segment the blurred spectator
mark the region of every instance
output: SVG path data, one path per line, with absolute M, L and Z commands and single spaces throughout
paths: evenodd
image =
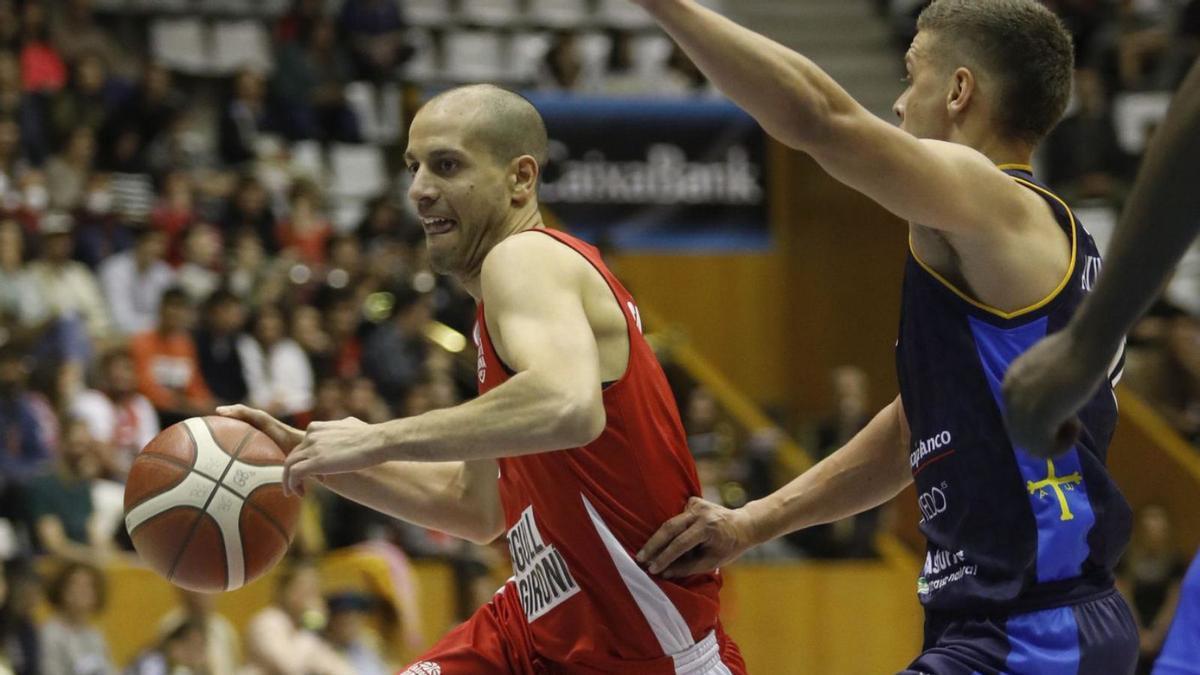
M 313 411 L 311 416 L 314 421 L 342 419 L 350 415 L 345 405 L 345 387 L 343 382 L 336 378 L 331 377 L 319 380 L 316 386 Z M 359 538 L 339 544 L 334 542 L 334 537 L 338 535 L 338 528 L 325 527 L 330 548 L 336 548 L 340 546 L 348 545 L 364 540 Z
M 13 0 L 0 0 L 0 48 L 10 51 L 14 51 L 20 48 L 20 38 L 21 30 L 20 21 L 17 15 L 17 3 Z
M 73 63 L 87 54 L 96 54 L 110 67 L 115 69 L 120 76 L 128 75 L 129 66 L 125 62 L 125 52 L 114 38 L 96 22 L 92 9 L 93 0 L 60 0 L 51 5 L 50 26 L 50 34 L 54 45 L 65 61 Z
M 195 221 L 197 217 L 194 201 L 193 191 L 189 176 L 184 171 L 170 171 L 162 178 L 161 196 L 151 214 L 150 221 L 152 226 L 166 234 L 168 238 L 168 259 L 174 266 L 181 261 L 181 246 L 184 233 Z
M 325 261 L 326 244 L 332 233 L 332 226 L 320 211 L 321 206 L 319 190 L 315 183 L 303 179 L 294 184 L 291 191 L 288 218 L 277 225 L 276 238 L 285 253 L 312 267 L 321 267 Z
M 107 66 L 99 54 L 88 53 L 82 55 L 72 66 L 69 84 L 57 93 L 52 100 L 49 107 L 53 141 L 56 147 L 63 147 L 72 132 L 81 127 L 99 130 L 118 101 L 119 94 L 109 80 Z
M 284 262 L 268 256 L 257 234 L 248 230 L 241 230 L 234 234 L 231 249 L 231 263 L 227 272 L 230 290 L 252 308 L 279 300 L 286 288 L 287 280 L 286 271 L 283 267 Z
M 11 661 L 9 657 L 7 648 L 9 628 L 7 619 L 8 597 L 8 586 L 7 575 L 0 573 L 0 675 L 13 675 L 13 669 Z
M 571 91 L 579 88 L 584 70 L 583 60 L 578 43 L 578 33 L 568 30 L 562 30 L 555 33 L 553 40 L 545 56 L 544 66 L 545 74 L 542 85 L 547 88 L 565 91 Z
M 300 305 L 293 310 L 291 324 L 291 336 L 304 351 L 314 372 L 319 375 L 328 374 L 334 371 L 333 343 L 322 323 L 321 311 L 310 305 Z M 321 417 L 319 419 L 341 419 Z M 325 381 L 333 382 L 335 380 L 329 379 Z
M 372 598 L 363 594 L 346 592 L 334 595 L 328 599 L 329 619 L 326 635 L 333 646 L 350 664 L 357 675 L 387 675 L 393 672 L 385 663 L 380 653 L 378 636 L 373 634 L 367 623 L 374 604 Z
M 1118 143 L 1111 109 L 1103 80 L 1094 74 L 1080 71 L 1075 80 L 1075 106 L 1058 126 L 1053 129 L 1042 147 L 1046 178 L 1060 189 L 1080 198 L 1114 197 L 1120 182 L 1130 174 L 1131 163 Z
M 50 213 L 44 218 L 41 227 L 42 243 L 41 256 L 28 266 L 30 277 L 49 306 L 52 316 L 86 330 L 86 335 L 96 341 L 105 341 L 113 331 L 106 302 L 94 275 L 86 266 L 71 259 L 73 246 L 72 235 L 74 224 L 72 216 L 61 213 Z M 73 340 L 72 355 L 78 358 L 90 354 L 90 347 L 79 340 Z
M 47 187 L 50 194 L 50 208 L 59 211 L 72 212 L 82 204 L 93 167 L 96 149 L 95 130 L 85 125 L 73 129 L 66 141 L 63 151 L 51 157 L 48 161 L 45 168 Z
M 168 240 L 165 232 L 151 227 L 143 226 L 135 231 L 135 243 L 133 249 L 109 256 L 100 266 L 99 276 L 117 331 L 127 336 L 151 330 L 158 324 L 159 303 L 163 293 L 175 283 L 175 273 L 165 261 Z
M 94 497 L 95 482 L 100 476 L 102 465 L 97 445 L 83 420 L 66 419 L 57 464 L 54 470 L 31 479 L 25 489 L 30 523 L 41 551 L 75 563 L 97 564 L 109 560 L 115 552 L 106 511 L 98 510 Z
M 0 51 L 0 118 L 9 118 L 15 120 L 19 125 L 21 149 L 21 155 L 36 165 L 41 163 L 48 151 L 44 115 L 37 96 L 26 93 L 22 87 L 20 62 L 12 51 Z M 1 17 L 4 10 L 0 10 Z
M 342 5 L 338 20 L 339 27 L 349 40 L 349 48 L 360 78 L 381 82 L 393 77 L 395 70 L 412 54 L 412 48 L 405 42 L 403 30 L 405 26 L 397 0 L 346 0 Z
M 248 666 L 250 673 L 268 675 L 353 675 L 355 668 L 316 632 L 326 622 L 326 608 L 320 592 L 320 579 L 316 568 L 309 563 L 296 562 L 278 574 L 273 604 L 254 616 L 247 627 L 245 641 Z
M 159 143 L 180 117 L 186 105 L 184 98 L 174 87 L 171 72 L 161 64 L 153 63 L 147 65 L 136 90 L 110 117 L 101 134 L 102 146 L 115 150 L 119 142 L 123 143 L 125 151 L 134 159 L 135 164 L 149 162 L 148 155 L 155 144 Z M 110 167 L 117 163 L 115 152 L 108 152 L 104 164 Z
M 205 305 L 204 317 L 200 327 L 194 335 L 201 372 L 210 389 L 220 402 L 229 404 L 246 401 L 248 392 L 245 370 L 240 354 L 239 345 L 246 319 L 244 306 L 240 299 L 227 289 L 219 289 L 212 294 Z
M 405 224 L 402 210 L 398 207 L 390 196 L 385 194 L 373 199 L 368 203 L 365 217 L 355 230 L 365 250 L 372 250 L 381 245 L 402 239 L 404 234 Z
M 49 306 L 42 296 L 40 287 L 34 282 L 24 265 L 24 232 L 19 224 L 11 220 L 1 220 L 0 225 L 0 317 L 8 328 L 7 340 L 18 340 L 22 337 L 20 329 L 36 330 L 49 315 Z
M 324 312 L 324 322 L 333 346 L 332 354 L 333 358 L 332 373 L 340 377 L 355 377 L 361 372 L 362 344 L 359 334 L 363 319 L 360 303 L 352 293 L 337 293 L 329 300 Z
M 215 610 L 216 594 L 202 593 L 179 588 L 176 592 L 182 603 L 167 614 L 159 621 L 159 634 L 165 636 L 171 635 L 187 624 L 198 626 L 206 639 L 207 675 L 235 675 L 241 652 L 240 640 L 234 627 L 227 619 Z
M 309 33 L 315 23 L 323 19 L 326 5 L 325 0 L 293 0 L 289 9 L 279 18 L 274 31 L 276 39 L 279 43 L 288 43 L 303 40 Z
M 632 35 L 629 31 L 612 30 L 607 33 L 611 43 L 603 78 L 599 86 L 600 93 L 613 96 L 636 94 L 646 90 L 644 78 L 638 73 L 633 55 Z
M 346 383 L 346 406 L 349 414 L 371 424 L 377 424 L 391 420 L 394 416 L 386 401 L 380 396 L 373 382 L 367 376 L 356 376 L 348 379 Z
M 328 141 L 357 142 L 361 140 L 357 119 L 347 103 L 344 93 L 344 85 L 352 80 L 353 69 L 348 56 L 337 42 L 337 26 L 330 17 L 313 18 L 301 42 L 285 43 L 280 50 L 277 67 L 272 80 L 272 90 L 280 110 L 277 116 L 287 120 L 287 129 L 292 138 Z
M 60 419 L 65 416 L 78 393 L 82 390 L 84 369 L 78 361 L 46 357 L 36 361 L 29 380 L 32 400 L 42 436 L 52 448 L 57 448 L 61 441 L 61 431 Z
M 325 257 L 326 261 L 326 274 L 325 283 L 330 287 L 336 289 L 349 288 L 358 288 L 360 283 L 364 282 L 363 276 L 364 272 L 362 247 L 358 238 L 351 234 L 339 234 L 331 236 L 327 241 Z
M 197 621 L 188 620 L 178 625 L 161 639 L 156 647 L 139 656 L 125 671 L 125 675 L 206 675 L 211 672 L 208 666 L 208 647 L 207 636 L 204 625 Z
M 70 563 L 65 566 L 49 584 L 48 597 L 54 609 L 53 613 L 41 626 L 41 675 L 115 675 L 116 671 L 112 663 L 107 643 L 103 635 L 92 623 L 93 619 L 104 607 L 107 589 L 104 574 L 98 569 L 85 563 Z
M 212 395 L 203 378 L 194 343 L 189 332 L 192 319 L 192 308 L 186 294 L 175 286 L 164 292 L 160 303 L 158 328 L 135 335 L 131 342 L 139 391 L 153 403 L 165 427 L 188 417 L 210 413 L 215 404 Z
M 26 562 L 18 560 L 8 562 L 4 567 L 3 579 L 0 584 L 6 587 L 6 593 L 0 593 L 0 664 L 6 664 L 15 675 L 40 675 L 41 653 L 35 611 L 43 598 L 39 579 Z
M 1170 520 L 1165 509 L 1157 505 L 1147 505 L 1138 510 L 1135 534 L 1118 568 L 1118 586 L 1130 603 L 1139 628 L 1140 640 L 1139 675 L 1148 673 L 1164 641 L 1178 602 L 1179 585 L 1187 569 L 1188 562 L 1175 548 L 1175 539 Z
M 238 340 L 238 351 L 244 370 L 251 406 L 267 411 L 278 418 L 288 419 L 311 410 L 313 403 L 313 373 L 304 352 L 295 341 L 287 336 L 287 323 L 281 310 L 272 306 L 263 306 L 253 321 L 252 335 L 242 335 Z
M 53 457 L 53 450 L 39 422 L 33 398 L 26 389 L 28 374 L 27 358 L 17 346 L 13 345 L 0 346 L 0 437 L 4 443 L 4 451 L 0 453 L 0 484 L 9 484 L 26 480 L 48 466 Z
M 40 0 L 26 0 L 21 6 L 21 46 L 20 57 L 23 86 L 27 91 L 38 92 L 56 92 L 65 85 L 67 77 L 67 67 L 50 40 L 45 7 Z
M 241 178 L 229 203 L 221 224 L 223 232 L 228 240 L 233 241 L 241 233 L 247 231 L 254 233 L 267 253 L 275 254 L 280 249 L 276 237 L 276 226 L 275 217 L 270 208 L 267 192 L 261 183 L 251 175 L 246 175 Z
M 16 120 L 10 118 L 0 118 L 0 209 L 13 214 L 23 206 L 24 198 L 22 191 L 23 182 L 30 171 L 30 165 L 23 153 L 21 129 Z
M 116 198 L 113 192 L 110 173 L 93 173 L 88 177 L 82 202 L 73 213 L 76 220 L 75 235 L 75 257 L 92 269 L 97 269 L 104 259 L 133 245 L 132 232 L 118 218 Z
M 126 347 L 116 347 L 104 353 L 99 360 L 95 387 L 78 393 L 71 406 L 71 413 L 86 423 L 94 439 L 108 447 L 111 464 L 108 468 L 110 476 L 123 482 L 136 455 L 161 429 L 157 414 L 149 400 L 136 390 L 136 378 L 132 355 Z
M 390 402 L 398 403 L 403 399 L 405 392 L 425 374 L 425 362 L 428 349 L 424 332 L 426 327 L 432 320 L 432 305 L 430 295 L 418 293 L 406 285 L 397 289 L 391 319 L 375 329 L 366 342 L 363 355 L 363 371 L 374 381 L 383 397 Z
M 866 372 L 859 366 L 843 365 L 830 370 L 830 382 L 832 394 L 832 412 L 813 427 L 805 444 L 815 449 L 813 460 L 818 461 L 837 451 L 859 432 L 871 420 L 869 381 Z M 799 531 L 788 536 L 788 541 L 809 555 L 821 558 L 868 558 L 876 556 L 874 541 L 880 525 L 883 508 L 877 508 L 843 520 Z
M 219 130 L 220 157 L 225 163 L 236 166 L 256 158 L 261 134 L 281 131 L 280 127 L 271 118 L 267 104 L 265 80 L 262 74 L 254 70 L 244 69 L 235 75 L 231 95 L 221 114 Z
M 182 248 L 182 262 L 176 274 L 176 281 L 194 303 L 204 303 L 221 284 L 222 279 L 219 270 L 222 245 L 220 233 L 215 226 L 205 222 L 200 222 L 189 227 L 183 235 Z
M 668 85 L 664 91 L 668 94 L 685 95 L 698 95 L 707 93 L 714 93 L 706 77 L 678 44 L 673 44 L 666 65 L 665 81 Z
M 1127 0 L 1118 3 L 1117 30 L 1117 56 L 1118 72 L 1122 89 L 1134 90 L 1148 86 L 1162 86 L 1161 78 L 1155 79 L 1150 69 L 1162 65 L 1161 60 L 1168 48 L 1180 4 L 1174 0 Z

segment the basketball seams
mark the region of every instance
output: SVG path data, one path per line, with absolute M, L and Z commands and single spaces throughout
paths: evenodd
M 203 507 L 203 511 L 192 524 L 179 549 L 168 573 L 168 579 L 172 579 L 184 553 L 187 549 L 200 523 L 200 519 L 208 515 L 208 509 L 225 477 L 236 458 L 236 453 L 229 460 L 208 497 Z M 236 452 L 240 453 L 251 435 L 253 430 L 248 430 L 239 443 Z M 196 447 L 196 461 L 199 462 L 200 446 L 198 441 L 188 428 L 188 433 Z M 228 454 L 220 445 L 219 441 L 213 435 L 213 444 Z M 211 435 L 213 430 L 207 421 L 201 418 Z M 214 516 L 213 519 L 219 531 L 223 534 L 219 521 Z M 222 537 L 222 552 L 225 553 L 224 541 Z M 226 570 L 226 578 L 228 581 L 228 570 Z M 184 423 L 185 430 L 189 427 Z
M 127 514 L 137 507 L 161 494 L 166 493 L 179 487 L 193 471 L 198 474 L 211 480 L 215 480 L 201 472 L 195 471 L 191 466 L 180 460 L 170 456 L 153 453 L 143 453 L 134 461 L 146 461 L 155 460 L 184 470 L 179 474 L 178 478 L 164 488 L 154 493 L 144 496 L 124 509 Z
M 281 536 L 283 540 L 290 543 L 290 538 L 287 531 L 269 511 L 256 504 L 251 501 L 251 497 L 260 490 L 276 486 L 274 483 L 257 487 L 249 493 L 243 499 L 243 505 L 252 509 L 265 519 Z M 222 484 L 222 487 L 237 495 L 236 491 Z
M 152 523 L 156 520 L 173 512 L 184 510 L 191 510 L 196 511 L 199 516 L 205 513 L 196 506 L 185 504 L 180 504 L 160 511 L 139 523 L 133 530 L 128 532 L 131 537 L 146 526 Z
M 125 509 L 127 523 L 132 513 L 136 524 L 129 534 L 160 539 L 163 534 L 178 533 L 162 541 L 167 547 L 159 549 L 154 566 L 172 582 L 190 587 L 193 582 L 212 590 L 231 590 L 245 584 L 252 552 L 256 567 L 268 563 L 262 555 L 279 546 L 262 529 L 271 529 L 285 549 L 292 540 L 285 523 L 292 519 L 290 499 L 280 502 L 277 493 L 264 493 L 264 499 L 254 497 L 263 488 L 281 485 L 282 470 L 277 449 L 260 448 L 259 430 L 199 415 L 180 423 L 189 441 L 184 445 L 177 435 L 160 440 L 172 446 L 168 453 L 151 450 L 139 453 L 155 461 L 144 464 L 140 480 L 153 494 L 141 495 Z M 222 560 L 220 581 L 201 570 Z M 244 429 L 242 435 L 231 448 L 223 443 Z M 219 542 L 219 550 L 207 540 L 215 535 Z M 193 561 L 194 556 L 202 554 L 206 562 Z M 164 531 L 164 517 L 172 518 Z M 193 543 L 205 550 L 191 551 Z M 144 530 L 147 525 L 155 525 L 156 529 Z

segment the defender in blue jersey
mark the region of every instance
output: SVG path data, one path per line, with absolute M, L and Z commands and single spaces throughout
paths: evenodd
M 1178 606 L 1163 647 L 1154 665 L 1153 675 L 1200 675 L 1200 551 L 1198 551 L 1187 572 L 1181 586 Z
M 697 499 L 649 540 L 639 555 L 653 573 L 691 574 L 727 562 L 755 543 L 801 528 L 832 521 L 878 506 L 915 481 L 928 545 L 916 591 L 926 610 L 926 647 L 906 672 L 940 674 L 1118 675 L 1132 673 L 1137 655 L 1137 632 L 1129 609 L 1113 587 L 1112 569 L 1129 539 L 1131 512 L 1104 467 L 1117 413 L 1110 385 L 1097 390 L 1081 414 L 1083 433 L 1067 453 L 1048 462 L 1013 444 L 1006 433 L 1001 385 L 1008 364 L 1040 338 L 1062 327 L 1091 288 L 1101 266 L 1096 247 L 1068 206 L 1036 180 L 1028 167 L 1036 145 L 1060 119 L 1070 94 L 1074 51 L 1058 18 L 1036 0 L 936 0 L 919 16 L 918 32 L 905 58 L 908 86 L 895 105 L 899 129 L 871 115 L 813 62 L 688 0 L 639 0 L 721 90 L 754 116 L 773 137 L 812 156 L 827 172 L 909 222 L 909 254 L 896 356 L 901 391 L 898 397 L 845 446 L 774 494 L 733 511 Z

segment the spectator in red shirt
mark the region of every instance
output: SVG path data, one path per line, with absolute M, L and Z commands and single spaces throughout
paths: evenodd
M 319 191 L 315 183 L 306 180 L 296 181 L 291 191 L 289 216 L 277 226 L 276 237 L 284 251 L 289 253 L 302 262 L 314 267 L 319 267 L 324 264 L 326 253 L 326 244 L 332 233 L 332 228 L 329 222 L 320 211 L 321 206 Z
M 27 0 L 22 8 L 21 25 L 22 42 L 20 57 L 23 85 L 26 91 L 39 92 L 57 92 L 65 85 L 67 78 L 67 67 L 49 39 L 45 9 L 42 3 L 36 0 Z
M 192 315 L 192 308 L 185 292 L 177 288 L 171 288 L 164 293 L 160 303 L 159 324 L 157 328 L 134 336 L 131 342 L 131 349 L 134 359 L 138 390 L 150 400 L 158 412 L 164 427 L 189 417 L 211 413 L 216 403 L 202 376 L 195 345 L 189 331 Z

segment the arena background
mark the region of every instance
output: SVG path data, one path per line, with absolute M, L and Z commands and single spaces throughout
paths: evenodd
M 781 147 L 711 88 L 637 8 L 623 0 L 0 0 L 0 431 L 0 555 L 6 562 L 0 633 L 0 672 L 27 673 L 51 623 L 72 610 L 92 618 L 112 659 L 89 672 L 152 672 L 168 659 L 232 673 L 271 635 L 247 629 L 253 616 L 279 598 L 277 573 L 214 601 L 228 628 L 189 642 L 162 619 L 183 601 L 167 584 L 137 565 L 121 528 L 120 485 L 133 452 L 161 425 L 240 399 L 298 422 L 354 415 L 372 422 L 453 404 L 472 393 L 471 301 L 426 269 L 400 163 L 407 121 L 426 95 L 457 83 L 489 81 L 527 92 L 546 116 L 553 141 L 543 194 L 547 221 L 595 241 L 640 302 L 649 335 L 671 377 L 707 497 L 736 506 L 778 486 L 844 441 L 897 392 L 892 364 L 906 229 L 881 209 L 826 176 L 809 158 Z M 902 667 L 918 650 L 921 625 L 915 582 L 923 562 L 917 496 L 910 490 L 877 512 L 773 542 L 726 569 L 726 622 L 755 673 L 883 673 Z M 307 499 L 293 557 L 318 562 L 319 587 L 286 586 L 287 592 L 325 610 L 311 624 L 312 647 L 354 656 L 356 673 L 400 666 L 487 599 L 507 575 L 504 547 L 478 547 L 392 522 L 316 489 Z M 1170 613 L 1161 609 L 1200 538 L 1195 512 L 1200 485 L 1200 256 L 1190 253 L 1163 298 L 1133 333 L 1110 466 L 1140 516 L 1121 580 L 1144 618 L 1147 665 Z M 1200 51 L 1200 2 L 1193 0 L 1060 0 L 1049 2 L 1075 34 L 1078 66 L 1073 106 L 1037 158 L 1037 172 L 1075 206 L 1084 225 L 1106 242 L 1147 141 L 1185 67 Z M 705 3 L 813 58 L 875 112 L 889 118 L 919 0 L 710 0 Z M 99 566 L 107 594 L 88 593 L 86 575 L 60 575 L 73 562 Z M 273 359 L 301 365 L 279 373 L 261 365 Z M 324 672 L 315 658 L 293 672 Z M 67 673 L 43 658 L 40 673 Z

